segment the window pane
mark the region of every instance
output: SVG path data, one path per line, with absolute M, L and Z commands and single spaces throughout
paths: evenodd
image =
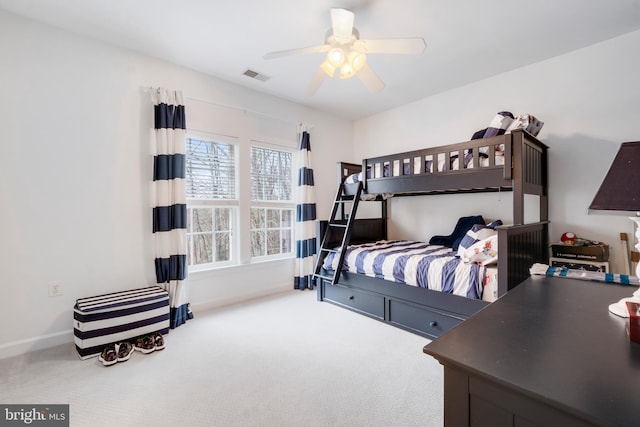
M 291 254 L 293 250 L 293 221 L 294 209 L 268 208 L 252 208 L 252 231 L 256 233 L 260 232 L 260 236 L 252 237 L 252 245 L 258 245 L 252 248 L 252 256 Z
M 187 198 L 210 199 L 236 199 L 235 155 L 235 145 L 224 142 L 217 142 L 199 139 L 186 138 L 186 176 Z
M 251 211 L 251 228 L 252 230 L 257 229 L 261 229 L 265 228 L 265 216 L 264 209 L 256 208 L 252 208 Z
M 266 253 L 265 248 L 265 235 L 264 231 L 251 231 L 251 256 L 253 257 L 262 256 Z
M 292 239 L 292 235 L 291 230 L 281 230 L 281 233 L 282 253 L 288 253 L 292 251 L 292 247 L 291 245 Z
M 215 230 L 220 231 L 227 231 L 231 229 L 231 209 L 227 208 L 218 208 L 214 211 L 216 212 L 215 219 L 216 217 L 215 224 Z
M 278 209 L 267 209 L 267 228 L 276 228 L 280 227 L 280 210 Z
M 292 226 L 292 210 L 282 210 L 282 222 L 281 226 L 287 228 Z
M 189 266 L 232 261 L 233 257 L 232 244 L 233 244 L 234 212 L 235 208 L 213 207 L 188 208 L 190 223 L 190 228 L 187 229 L 187 258 Z
M 279 254 L 281 249 L 280 236 L 280 230 L 268 230 L 267 233 L 267 255 L 272 255 Z
M 200 234 L 193 236 L 194 248 L 194 256 L 193 263 L 194 265 L 210 263 L 213 261 L 213 234 Z
M 216 257 L 215 261 L 229 261 L 231 258 L 230 233 L 218 233 L 216 236 Z
M 267 200 L 290 201 L 292 197 L 291 193 L 292 153 L 252 146 L 251 149 L 251 200 Z
M 213 230 L 212 208 L 192 208 L 192 214 L 193 232 L 209 232 Z

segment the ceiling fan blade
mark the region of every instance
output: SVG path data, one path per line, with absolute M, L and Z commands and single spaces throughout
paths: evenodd
M 398 54 L 419 54 L 423 53 L 426 47 L 426 44 L 423 38 L 398 38 L 396 39 L 379 39 L 361 40 L 365 48 L 367 53 Z
M 319 87 L 324 81 L 327 75 L 322 69 L 323 68 L 318 68 L 317 72 L 307 86 L 305 90 L 305 96 L 309 97 L 313 96 Z
M 289 50 L 277 51 L 268 53 L 263 56 L 263 59 L 267 60 L 271 59 L 275 59 L 288 56 L 305 54 L 326 52 L 330 49 L 329 45 L 323 44 L 325 45 L 320 45 L 294 49 Z
M 384 82 L 381 80 L 369 65 L 365 63 L 363 67 L 360 69 L 356 75 L 362 82 L 366 86 L 369 91 L 373 93 L 381 91 L 385 86 Z
M 335 38 L 350 40 L 353 32 L 354 14 L 353 12 L 345 9 L 335 8 L 330 9 L 332 25 L 333 35 Z

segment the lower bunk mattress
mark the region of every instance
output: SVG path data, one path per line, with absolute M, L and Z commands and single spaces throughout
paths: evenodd
M 466 263 L 449 247 L 428 244 L 423 242 L 392 240 L 383 240 L 367 244 L 348 246 L 342 271 L 360 274 L 402 284 L 453 294 L 469 298 L 493 302 L 497 297 L 497 266 L 484 266 L 474 263 Z M 323 264 L 323 269 L 334 270 L 338 267 L 339 253 L 329 253 Z

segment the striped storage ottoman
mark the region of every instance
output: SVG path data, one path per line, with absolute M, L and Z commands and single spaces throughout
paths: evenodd
M 107 344 L 113 343 L 134 338 L 138 336 L 158 332 L 162 334 L 168 333 L 170 321 L 169 299 L 168 292 L 157 286 L 148 287 L 86 298 L 78 299 L 74 307 L 74 340 L 77 351 L 81 359 L 85 359 L 99 355 Z

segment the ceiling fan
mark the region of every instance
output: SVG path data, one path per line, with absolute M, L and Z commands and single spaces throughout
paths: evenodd
M 274 59 L 294 55 L 317 53 L 327 53 L 326 59 L 320 66 L 305 90 L 306 96 L 312 96 L 323 82 L 326 77 L 332 77 L 338 72 L 341 79 L 357 76 L 371 92 L 378 92 L 384 88 L 384 83 L 367 63 L 366 58 L 367 54 L 420 54 L 425 50 L 426 44 L 423 38 L 405 38 L 361 40 L 358 31 L 353 25 L 355 16 L 353 12 L 345 9 L 333 8 L 330 10 L 332 27 L 326 32 L 325 44 L 301 48 L 268 53 L 264 55 L 264 59 Z

